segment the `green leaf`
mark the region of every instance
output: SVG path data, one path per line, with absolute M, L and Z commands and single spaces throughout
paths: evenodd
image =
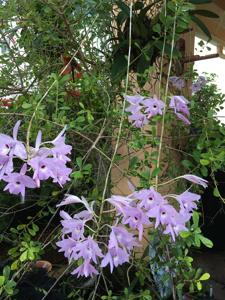
M 11 264 L 11 269 L 12 271 L 17 270 L 19 265 L 19 261 L 17 260 L 15 261 Z
M 220 193 L 217 187 L 215 187 L 213 191 L 213 195 L 216 197 L 220 197 Z
M 78 179 L 82 179 L 83 177 L 83 175 L 81 171 L 76 171 L 72 173 L 71 176 L 73 178 L 77 180 Z
M 159 33 L 161 32 L 161 27 L 159 23 L 156 23 L 153 27 L 153 31 Z
M 10 271 L 11 271 L 9 266 L 8 265 L 4 267 L 3 272 L 3 276 L 4 276 L 7 281 L 10 275 Z
M 29 228 L 28 227 L 28 231 L 31 236 L 35 236 L 36 234 L 36 233 L 33 229 Z
M 159 168 L 160 167 L 156 168 L 152 171 L 151 176 L 151 177 L 155 177 L 160 173 L 161 169 Z
M 180 234 L 181 237 L 185 239 L 186 238 L 187 238 L 192 234 L 188 231 L 181 231 Z
M 200 169 L 201 173 L 203 176 L 203 177 L 207 177 L 208 175 L 208 169 L 204 166 L 203 165 Z
M 207 17 L 212 18 L 218 18 L 220 17 L 216 14 L 208 10 L 195 10 L 191 11 L 191 14 L 196 14 Z
M 210 278 L 210 274 L 209 273 L 205 273 L 198 279 L 201 281 L 205 281 L 209 279 Z
M 200 241 L 200 234 L 196 234 L 194 237 L 195 246 L 199 248 L 201 244 Z
M 33 260 L 35 259 L 35 256 L 32 250 L 30 249 L 28 249 L 28 259 L 32 261 Z
M 198 290 L 201 291 L 202 289 L 202 285 L 200 281 L 197 281 L 196 285 Z
M 211 34 L 206 25 L 197 17 L 195 15 L 191 15 L 191 18 L 194 23 L 196 23 L 196 24 L 203 32 L 208 38 L 208 41 L 212 39 Z
M 194 212 L 192 216 L 193 221 L 195 229 L 196 227 L 197 229 L 199 222 L 199 213 L 195 211 Z
M 135 167 L 139 160 L 140 159 L 136 156 L 135 156 L 133 157 L 132 157 L 129 163 L 129 168 L 132 169 Z
M 28 251 L 23 252 L 20 256 L 20 258 L 19 258 L 21 262 L 25 262 L 23 261 L 27 260 L 28 256 Z
M 2 286 L 3 285 L 5 281 L 5 277 L 4 276 L 0 276 L 0 286 Z
M 77 157 L 76 160 L 76 162 L 79 168 L 80 167 L 81 169 L 82 165 L 82 157 Z
M 39 227 L 37 225 L 33 223 L 32 226 L 33 230 L 36 232 L 40 231 L 39 230 Z
M 32 104 L 25 102 L 22 104 L 22 108 L 24 109 L 28 109 L 32 107 Z
M 205 237 L 201 235 L 200 234 L 200 239 L 201 241 L 206 247 L 211 248 L 213 247 L 213 245 L 212 241 Z
M 210 164 L 210 161 L 206 159 L 200 159 L 200 161 L 201 165 L 205 166 Z

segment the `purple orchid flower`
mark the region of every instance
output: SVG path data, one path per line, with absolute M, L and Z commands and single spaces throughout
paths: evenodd
M 72 238 L 75 240 L 85 239 L 84 238 L 84 229 L 85 221 L 81 219 L 72 218 L 69 214 L 64 211 L 60 211 L 60 215 L 63 220 L 61 220 L 61 223 L 63 227 L 62 232 L 63 234 L 67 234 L 71 233 Z
M 138 105 L 142 104 L 142 100 L 143 101 L 145 97 L 142 96 L 138 94 L 132 96 L 126 95 L 124 97 L 129 104 L 134 105 Z
M 115 207 L 117 211 L 117 215 L 125 215 L 125 210 L 126 208 L 131 206 L 134 201 L 133 199 L 128 196 L 127 197 L 123 196 L 116 195 L 112 195 L 111 198 L 107 199 L 107 201 Z
M 46 147 L 41 147 L 42 143 L 42 133 L 43 132 L 39 131 L 38 132 L 35 143 L 35 147 L 30 147 L 30 150 L 31 158 L 40 157 L 38 158 L 43 157 L 49 157 L 47 156 L 52 155 L 52 153 L 50 149 Z
M 128 117 L 129 120 L 135 127 L 140 128 L 149 123 L 149 121 L 146 115 L 140 112 L 136 112 L 138 113 L 134 113 Z
M 87 200 L 83 197 L 80 198 L 76 196 L 68 194 L 64 195 L 66 196 L 65 198 L 60 204 L 56 205 L 58 207 L 66 205 L 75 204 L 80 203 L 84 205 L 88 212 L 92 215 L 94 213 L 93 209 L 94 201 L 89 204 Z
M 135 114 L 141 111 L 141 110 L 143 106 L 142 107 L 142 102 L 144 99 L 144 97 L 140 95 L 137 95 L 133 96 L 125 96 L 125 98 L 129 103 L 130 105 L 124 110 L 127 112 L 131 112 L 129 113 Z
M 124 225 L 128 224 L 130 228 L 135 229 L 137 229 L 139 234 L 139 241 L 143 240 L 142 239 L 144 229 L 144 225 L 149 225 L 151 224 L 145 212 L 143 212 L 141 208 L 137 206 L 135 207 L 125 207 L 124 210 L 124 216 L 122 220 L 122 222 Z
M 53 156 L 53 157 L 58 159 L 65 163 L 71 160 L 70 159 L 70 158 L 66 156 L 69 154 L 71 154 L 72 148 L 72 146 L 70 145 L 66 145 L 65 142 L 65 136 L 64 136 L 59 138 L 52 144 L 54 144 L 54 148 L 51 149 Z
M 93 277 L 93 275 L 97 275 L 98 273 L 98 272 L 90 262 L 90 261 L 86 260 L 88 261 L 84 261 L 84 263 L 75 269 L 71 274 L 73 275 L 77 275 L 77 277 L 83 276 L 88 277 Z
M 208 185 L 208 181 L 202 178 L 195 175 L 187 174 L 184 175 L 179 177 L 182 178 L 183 178 L 193 183 L 203 186 L 205 189 Z
M 33 178 L 35 181 L 38 187 L 40 187 L 40 181 L 42 180 L 46 180 L 51 177 L 54 178 L 54 173 L 56 165 L 55 164 L 52 159 L 45 156 L 36 156 L 28 161 L 28 164 L 33 168 L 34 172 Z
M 184 123 L 189 125 L 190 123 L 190 121 L 185 117 L 190 115 L 188 105 L 189 102 L 185 97 L 181 96 L 174 96 L 172 97 L 170 102 L 169 107 L 173 109 L 178 118 L 180 118 Z
M 103 256 L 102 252 L 97 243 L 93 238 L 89 236 L 88 238 L 84 240 L 79 242 L 73 249 L 74 254 L 73 259 L 74 257 L 77 261 L 79 258 L 83 258 L 86 262 L 87 261 L 93 260 L 96 264 L 97 262 L 97 257 L 103 257 Z
M 68 259 L 71 260 L 71 256 L 73 251 L 73 249 L 76 245 L 77 243 L 78 242 L 73 239 L 69 237 L 70 238 L 64 238 L 56 243 L 56 245 L 60 248 L 59 251 L 60 252 L 64 252 L 64 256 Z
M 66 182 L 70 181 L 69 175 L 71 174 L 72 170 L 71 168 L 66 167 L 65 163 L 64 162 L 54 158 L 52 158 L 52 163 L 54 164 L 54 168 L 52 168 L 52 174 L 53 182 L 57 183 L 62 187 Z
M 2 179 L 5 174 L 7 175 L 13 172 L 13 161 L 12 157 L 1 155 L 0 156 L 0 180 L 2 180 Z
M 3 177 L 4 181 L 8 182 L 7 186 L 4 189 L 4 191 L 9 190 L 10 193 L 16 195 L 21 194 L 23 200 L 25 196 L 25 189 L 28 188 L 35 188 L 37 187 L 33 179 L 26 175 L 25 175 L 27 170 L 27 166 L 25 163 L 21 169 L 20 173 L 15 173 L 17 172 L 11 173 Z
M 164 199 L 161 194 L 155 191 L 154 188 L 151 187 L 150 189 L 142 189 L 141 191 L 137 192 L 134 193 L 134 197 L 140 200 L 139 207 L 149 210 L 155 206 L 160 204 L 164 202 Z
M 191 89 L 193 93 L 197 93 L 197 92 L 201 91 L 202 88 L 206 85 L 207 81 L 205 77 L 203 76 L 199 76 L 198 80 L 191 85 Z
M 159 99 L 155 96 L 153 97 L 155 98 L 149 98 L 143 101 L 143 102 L 145 109 L 145 113 L 147 113 L 147 117 L 148 119 L 156 115 L 162 115 L 163 112 L 162 111 L 164 107 L 165 106 L 163 101 Z
M 27 155 L 25 147 L 22 142 L 18 141 L 17 138 L 19 128 L 20 124 L 21 121 L 18 121 L 15 125 L 13 129 L 13 138 L 9 136 L 4 134 L 0 134 L 0 155 L 7 155 L 11 156 L 15 155 L 17 157 L 21 159 L 26 159 L 27 157 Z
M 178 236 L 181 231 L 186 231 L 188 230 L 186 226 L 185 227 L 186 218 L 184 219 L 183 220 L 181 215 L 176 215 L 172 222 L 166 225 L 166 228 L 163 233 L 171 235 L 173 241 L 175 241 L 176 237 L 177 236 Z
M 171 76 L 169 79 L 169 80 L 173 86 L 179 90 L 182 90 L 185 86 L 185 82 L 182 78 L 175 76 Z
M 101 265 L 103 268 L 109 264 L 111 273 L 113 272 L 114 267 L 119 267 L 117 266 L 121 265 L 126 262 L 129 262 L 129 254 L 124 249 L 113 247 L 115 248 L 109 248 L 107 253 L 102 260 Z
M 179 203 L 180 204 L 181 212 L 191 212 L 195 209 L 197 209 L 196 201 L 197 203 L 200 200 L 201 196 L 197 194 L 189 192 L 190 191 L 186 191 L 179 195 L 176 195 L 175 197 Z
M 109 249 L 114 248 L 119 248 L 117 247 L 125 248 L 128 252 L 134 248 L 132 247 L 139 246 L 133 234 L 129 233 L 126 228 L 120 225 L 121 226 L 111 226 L 112 230 L 109 237 L 109 243 L 108 247 Z
M 165 202 L 158 205 L 154 207 L 147 212 L 148 216 L 148 217 L 156 219 L 155 220 L 155 228 L 157 228 L 161 223 L 161 225 L 165 225 L 171 223 L 172 223 L 173 217 L 177 215 L 177 212 L 174 207 L 169 204 L 165 201 Z
M 46 157 L 46 155 L 42 156 L 37 156 L 29 160 L 28 163 L 33 169 L 34 171 L 33 179 L 34 179 L 38 187 L 40 187 L 40 181 L 49 179 L 50 177 L 53 178 L 53 182 L 59 183 L 62 186 L 68 181 L 70 180 L 68 176 L 69 176 L 72 170 L 69 168 L 67 168 L 63 162 L 51 157 Z

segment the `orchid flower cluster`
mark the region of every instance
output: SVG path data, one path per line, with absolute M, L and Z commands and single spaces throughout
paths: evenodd
M 42 131 L 38 132 L 36 140 L 35 147 L 29 147 L 29 153 L 27 150 L 23 142 L 18 140 L 18 132 L 20 125 L 20 121 L 18 121 L 13 128 L 13 137 L 0 133 L 0 179 L 6 182 L 7 184 L 4 189 L 4 191 L 8 190 L 12 194 L 19 195 L 20 193 L 24 201 L 26 188 L 30 188 L 32 189 L 40 187 L 40 182 L 47 179 L 52 178 L 53 182 L 58 183 L 61 187 L 69 180 L 69 176 L 72 170 L 65 165 L 70 160 L 67 155 L 71 153 L 72 147 L 65 144 L 65 134 L 66 126 L 53 141 L 42 143 Z M 16 159 L 22 160 L 22 166 L 19 172 L 14 170 L 14 160 Z M 33 172 L 33 176 L 27 175 L 27 172 Z M 47 144 L 52 146 L 49 148 L 45 146 Z
M 125 110 L 131 114 L 128 119 L 135 127 L 140 128 L 148 124 L 150 119 L 154 116 L 158 115 L 162 115 L 165 105 L 163 101 L 159 99 L 155 96 L 152 98 L 146 98 L 140 95 L 129 96 L 126 94 L 125 98 L 129 105 Z M 188 119 L 189 113 L 190 115 L 188 106 L 189 102 L 185 97 L 181 96 L 172 96 L 170 100 L 169 106 L 174 112 L 178 118 L 182 120 L 185 124 L 189 125 L 191 123 Z
M 58 252 L 64 252 L 64 256 L 68 259 L 69 263 L 77 262 L 78 267 L 73 270 L 71 274 L 86 277 L 98 274 L 99 268 L 103 268 L 109 265 L 112 274 L 114 268 L 127 262 L 129 262 L 132 251 L 134 247 L 138 247 L 143 239 L 145 229 L 151 227 L 160 228 L 163 234 L 169 235 L 173 242 L 181 231 L 187 231 L 186 223 L 190 220 L 193 210 L 197 208 L 197 203 L 200 199 L 200 195 L 190 192 L 189 189 L 179 195 L 167 195 L 163 196 L 152 187 L 151 188 L 135 191 L 131 194 L 127 196 L 112 195 L 107 201 L 115 208 L 116 214 L 115 222 L 112 226 L 108 225 L 110 232 L 107 245 L 103 242 L 100 235 L 89 226 L 86 222 L 97 223 L 93 209 L 93 201 L 90 206 L 83 196 L 80 200 L 77 196 L 69 195 L 57 206 L 61 206 L 76 203 L 82 203 L 86 209 L 72 216 L 62 210 L 60 213 L 62 228 L 62 239 L 56 244 L 60 248 Z M 191 182 L 207 187 L 207 181 L 197 176 L 187 174 L 177 178 L 183 178 Z M 177 202 L 176 208 L 169 203 L 168 198 L 174 198 Z M 85 236 L 85 227 L 94 234 Z
M 207 81 L 205 77 L 203 76 L 199 76 L 197 80 L 191 84 L 190 88 L 194 94 L 198 92 L 206 85 Z M 169 78 L 169 82 L 173 85 L 172 86 L 179 90 L 182 90 L 185 86 L 185 80 L 182 78 L 176 76 L 172 76 Z

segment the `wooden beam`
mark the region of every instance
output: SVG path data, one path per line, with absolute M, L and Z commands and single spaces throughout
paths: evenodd
M 214 58 L 218 58 L 219 56 L 219 54 L 217 53 L 215 54 L 211 54 L 203 56 L 197 55 L 192 56 L 190 57 L 186 57 L 183 59 L 183 63 L 189 63 L 202 60 L 210 59 Z

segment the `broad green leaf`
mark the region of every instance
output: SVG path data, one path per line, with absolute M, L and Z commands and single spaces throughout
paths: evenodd
M 195 234 L 194 238 L 195 244 L 195 246 L 199 248 L 201 244 L 200 241 L 200 235 L 199 234 Z
M 188 231 L 181 231 L 180 234 L 181 237 L 184 238 L 184 239 L 189 237 L 191 233 Z
M 0 276 L 0 286 L 2 286 L 3 285 L 5 281 L 5 277 L 4 276 Z
M 220 193 L 217 187 L 215 187 L 213 191 L 213 195 L 216 197 L 220 197 Z
M 4 267 L 3 272 L 3 276 L 4 276 L 7 281 L 10 275 L 10 271 L 11 271 L 9 266 L 8 265 Z
M 201 281 L 205 281 L 209 279 L 210 278 L 210 274 L 209 273 L 205 273 L 198 279 Z
M 204 166 L 202 166 L 200 170 L 203 177 L 207 177 L 208 175 L 208 169 Z
M 20 258 L 19 258 L 21 262 L 24 262 L 28 257 L 28 253 L 29 252 L 25 251 L 20 255 Z
M 24 109 L 28 109 L 32 107 L 32 104 L 25 102 L 22 104 L 22 108 Z
M 35 236 L 36 234 L 36 233 L 33 229 L 29 228 L 28 227 L 28 231 L 31 236 Z
M 71 176 L 72 178 L 77 179 L 82 179 L 83 177 L 83 175 L 81 171 L 76 171 L 72 173 Z
M 201 291 L 202 289 L 202 285 L 200 281 L 197 281 L 196 285 L 198 290 Z
M 210 164 L 210 161 L 206 159 L 200 159 L 200 161 L 201 165 L 205 166 Z
M 196 227 L 197 229 L 199 222 L 199 213 L 195 211 L 194 212 L 192 216 L 193 221 L 195 229 Z
M 77 165 L 81 168 L 82 164 L 82 158 L 81 157 L 77 157 L 76 160 Z
M 12 271 L 17 270 L 19 265 L 19 261 L 17 260 L 15 261 L 11 264 L 11 269 Z
M 200 234 L 200 239 L 201 241 L 206 247 L 211 248 L 213 247 L 213 245 L 212 241 L 205 237 L 201 235 Z

